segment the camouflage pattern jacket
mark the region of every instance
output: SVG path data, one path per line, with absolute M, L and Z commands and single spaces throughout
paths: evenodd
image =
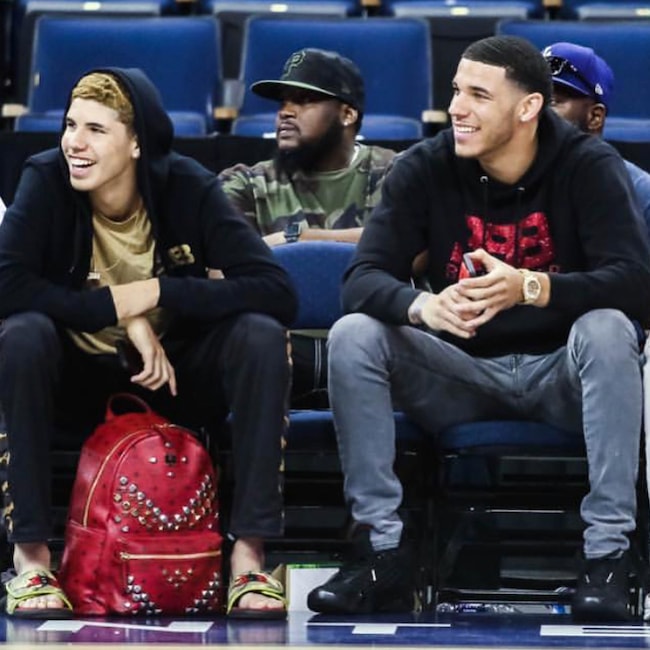
M 270 160 L 259 162 L 251 167 L 241 164 L 223 170 L 219 176 L 226 194 L 262 235 L 283 231 L 288 223 L 305 221 L 310 228 L 343 229 L 363 226 L 365 221 L 380 198 L 382 182 L 391 165 L 396 152 L 382 147 L 358 144 L 351 165 L 341 170 L 308 174 L 298 171 L 290 178 L 284 174 L 278 175 L 274 161 Z

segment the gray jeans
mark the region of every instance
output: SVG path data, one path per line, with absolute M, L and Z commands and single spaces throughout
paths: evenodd
M 584 552 L 589 559 L 629 548 L 628 534 L 635 529 L 637 479 L 642 418 L 642 389 L 641 360 L 636 332 L 628 318 L 618 310 L 604 309 L 587 313 L 574 322 L 566 346 L 546 355 L 514 354 L 496 358 L 475 358 L 436 336 L 409 326 L 390 326 L 363 314 L 350 314 L 337 321 L 329 335 L 329 388 L 344 478 L 344 493 L 354 521 L 371 527 L 371 541 L 376 551 L 398 546 L 403 525 L 397 511 L 402 499 L 402 487 L 394 471 L 395 449 L 394 407 L 400 409 L 431 434 L 458 423 L 511 417 L 545 422 L 585 436 L 590 488 L 581 505 L 581 515 L 585 523 Z

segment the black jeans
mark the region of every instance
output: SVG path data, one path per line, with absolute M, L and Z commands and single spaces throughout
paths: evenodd
M 116 392 L 131 392 L 144 398 L 153 408 L 175 422 L 194 429 L 205 427 L 215 430 L 221 429 L 229 416 L 235 485 L 228 533 L 233 536 L 275 537 L 283 534 L 282 489 L 282 448 L 285 431 L 290 375 L 286 329 L 275 320 L 262 314 L 248 313 L 229 318 L 202 329 L 191 328 L 165 336 L 162 342 L 177 375 L 178 397 L 171 397 L 167 386 L 153 392 L 132 384 L 114 355 L 87 355 L 78 350 L 68 337 L 45 315 L 30 312 L 11 316 L 0 325 L 0 402 L 4 411 L 10 457 L 8 469 L 8 488 L 13 505 L 8 524 L 9 542 L 46 542 L 51 532 L 51 473 L 49 453 L 51 447 L 78 448 L 104 416 L 108 396 Z

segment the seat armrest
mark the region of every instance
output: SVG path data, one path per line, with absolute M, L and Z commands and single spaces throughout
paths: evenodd
M 27 107 L 21 104 L 15 103 L 7 103 L 2 105 L 1 112 L 1 116 L 4 118 L 14 118 L 18 117 L 27 113 L 28 111 Z
M 216 120 L 233 121 L 238 115 L 238 109 L 233 106 L 219 106 L 214 108 L 213 113 L 214 119 Z
M 238 109 L 243 105 L 245 90 L 245 85 L 241 80 L 232 78 L 224 78 L 222 86 L 222 96 L 220 100 L 221 106 L 232 107 Z
M 426 124 L 438 124 L 442 125 L 447 123 L 448 119 L 448 115 L 446 111 L 437 109 L 427 109 L 422 112 L 422 122 Z

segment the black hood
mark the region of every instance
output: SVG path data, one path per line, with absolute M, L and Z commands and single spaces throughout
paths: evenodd
M 505 184 L 489 176 L 476 159 L 452 157 L 455 163 L 459 186 L 463 188 L 464 200 L 467 209 L 473 207 L 489 211 L 491 217 L 497 221 L 510 221 L 517 218 L 512 213 L 500 211 L 502 207 L 526 203 L 528 197 L 537 195 L 548 183 L 549 168 L 556 166 L 563 151 L 569 142 L 576 138 L 589 138 L 590 136 L 583 134 L 565 120 L 555 114 L 550 108 L 545 108 L 540 116 L 538 138 L 539 149 L 531 166 L 518 181 L 512 184 Z M 453 154 L 454 148 L 453 130 L 449 129 L 447 133 L 447 145 Z

